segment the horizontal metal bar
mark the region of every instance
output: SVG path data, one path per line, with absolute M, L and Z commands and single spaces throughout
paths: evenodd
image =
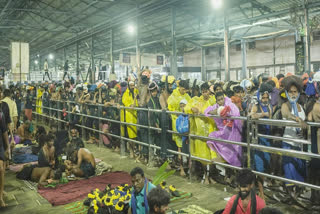
M 228 140 L 226 140 L 215 138 L 209 137 L 199 136 L 191 134 L 190 133 L 190 137 L 193 138 L 201 139 L 211 141 L 216 141 L 218 142 L 230 144 L 242 146 L 246 147 L 247 145 L 247 143 L 239 142 L 232 141 Z
M 300 127 L 300 124 L 294 121 L 288 120 L 281 120 L 271 119 L 261 118 L 257 120 L 252 120 L 255 122 L 259 124 L 275 126 L 285 126 L 296 127 Z M 310 122 L 306 122 L 307 125 L 313 126 L 320 127 L 320 123 Z
M 305 144 L 310 145 L 311 143 L 312 142 L 302 139 L 298 139 L 285 137 L 281 137 L 268 135 L 261 134 L 257 134 L 258 138 L 259 137 L 275 140 L 288 142 L 292 142 L 300 144 Z

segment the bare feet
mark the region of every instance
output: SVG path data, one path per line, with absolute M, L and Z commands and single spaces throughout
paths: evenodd
M 118 147 L 116 147 L 114 151 L 116 152 L 120 152 L 120 148 Z
M 204 182 L 205 185 L 209 185 L 210 183 L 208 177 L 209 176 L 206 176 Z
M 6 205 L 4 201 L 1 197 L 0 202 L 0 206 L 1 208 L 6 207 L 7 207 L 7 203 Z
M 183 167 L 180 167 L 180 175 L 181 177 L 185 177 L 186 175 Z
M 216 184 L 217 182 L 213 179 L 210 177 L 209 176 L 209 180 L 211 184 Z

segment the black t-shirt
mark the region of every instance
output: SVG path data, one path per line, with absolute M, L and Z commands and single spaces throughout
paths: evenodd
M 6 124 L 8 124 L 12 122 L 10 116 L 10 112 L 8 104 L 6 102 L 2 102 L 0 103 L 1 109 L 2 110 L 5 120 Z
M 4 152 L 7 148 L 6 149 L 6 144 L 4 144 L 3 137 L 3 133 L 7 132 L 7 126 L 4 114 L 1 110 L 0 108 L 0 160 L 5 160 L 4 153 Z

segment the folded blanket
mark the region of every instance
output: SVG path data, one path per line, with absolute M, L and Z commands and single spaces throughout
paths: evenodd
M 14 155 L 13 158 L 13 162 L 18 164 L 21 163 L 26 163 L 38 161 L 38 157 L 37 155 L 29 154 L 21 154 L 19 155 Z

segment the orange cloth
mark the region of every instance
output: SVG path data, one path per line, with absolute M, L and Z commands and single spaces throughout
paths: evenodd
M 241 98 L 240 98 L 236 96 L 232 96 L 231 99 L 232 103 L 234 103 L 239 109 L 241 112 L 243 110 L 242 105 L 242 103 Z
M 303 80 L 303 85 L 306 85 L 308 83 L 309 75 L 306 73 L 305 73 L 301 76 L 302 82 Z

